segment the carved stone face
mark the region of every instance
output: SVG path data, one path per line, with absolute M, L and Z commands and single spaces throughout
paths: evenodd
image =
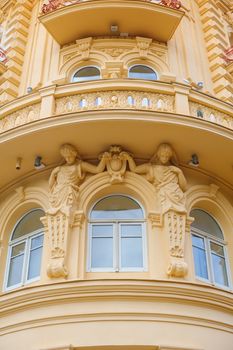
M 166 149 L 162 149 L 158 155 L 158 157 L 161 163 L 162 164 L 164 165 L 168 163 L 171 157 L 171 153 L 170 150 Z
M 70 165 L 74 164 L 76 160 L 76 154 L 72 152 L 66 152 L 68 153 L 63 153 L 63 156 L 67 164 Z

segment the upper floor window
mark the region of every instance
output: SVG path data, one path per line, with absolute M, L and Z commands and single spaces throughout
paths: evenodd
M 9 289 L 21 286 L 39 279 L 41 266 L 41 260 L 43 244 L 43 226 L 40 219 L 45 213 L 40 209 L 35 209 L 23 216 L 16 225 L 11 236 L 11 239 L 9 243 L 9 248 L 7 265 L 6 284 L 6 289 Z
M 97 80 L 101 78 L 100 74 L 100 70 L 96 67 L 92 66 L 88 66 L 86 67 L 80 68 L 74 75 L 72 79 L 72 82 L 79 82 L 86 81 Z
M 89 270 L 94 271 L 142 271 L 145 267 L 145 248 L 144 213 L 140 205 L 134 200 L 128 197 L 121 195 L 114 195 L 101 199 L 93 208 L 90 214 L 89 235 Z
M 152 80 L 157 80 L 158 78 L 157 73 L 151 68 L 147 66 L 143 65 L 133 65 L 129 70 L 129 75 L 128 73 L 129 78 L 139 79 Z
M 216 285 L 228 287 L 229 285 L 229 278 L 228 265 L 226 259 L 226 249 L 223 234 L 220 227 L 213 217 L 204 211 L 199 209 L 195 209 L 191 211 L 191 216 L 195 218 L 194 222 L 192 224 L 192 241 L 195 271 L 196 276 L 200 279 L 216 284 Z

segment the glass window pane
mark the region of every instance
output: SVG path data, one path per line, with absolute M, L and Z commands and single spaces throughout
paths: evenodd
M 41 221 L 40 222 L 40 218 L 44 216 L 44 212 L 40 209 L 36 210 L 34 210 L 25 215 L 20 221 L 16 227 L 13 234 L 12 239 L 13 240 L 30 233 L 36 230 L 44 228 L 43 227 L 43 225 Z
M 87 81 L 100 79 L 100 72 L 98 68 L 94 67 L 85 67 L 80 69 L 75 73 L 75 74 L 73 78 L 73 82 L 76 82 Z
M 121 241 L 121 267 L 124 268 L 130 268 L 128 267 L 134 268 L 138 268 L 143 267 L 143 261 L 142 242 L 142 238 L 138 237 L 137 238 L 131 237 L 129 238 L 122 238 Z
M 113 235 L 113 226 L 111 225 L 92 225 L 92 237 L 110 237 L 110 239 Z
M 198 209 L 193 209 L 195 210 L 192 210 L 190 215 L 195 219 L 193 223 L 192 222 L 192 226 L 200 230 L 210 234 L 218 238 L 223 239 L 224 239 L 223 234 L 218 224 L 209 214 L 202 210 Z
M 143 219 L 144 217 L 143 212 L 141 208 L 137 202 L 130 198 L 125 196 L 116 195 L 104 198 L 97 203 L 94 207 L 91 213 L 91 219 L 99 219 L 105 220 L 110 219 L 114 220 L 119 219 Z
M 208 273 L 207 266 L 206 255 L 204 250 L 196 247 L 193 247 L 193 251 L 195 268 L 195 272 L 196 276 L 206 279 L 208 279 Z
M 157 80 L 157 75 L 154 70 L 149 67 L 142 65 L 136 65 L 132 67 L 131 67 L 129 71 L 129 78 L 140 79 L 153 80 Z
M 135 237 L 136 236 L 141 237 L 142 235 L 142 226 L 140 224 L 136 225 L 133 225 L 127 224 L 125 225 L 121 225 L 121 237 L 129 237 L 131 236 Z
M 38 248 L 36 247 L 41 247 L 43 244 L 43 235 L 39 235 L 41 236 L 38 236 L 34 238 L 31 239 L 31 249 Z
M 214 278 L 215 282 L 221 285 L 227 286 L 229 285 L 227 275 L 225 259 L 221 257 L 214 254 L 211 254 L 212 258 L 213 269 L 214 273 Z
M 224 257 L 224 250 L 223 246 L 220 245 L 213 242 L 210 242 L 211 251 L 216 254 L 220 255 Z
M 94 268 L 109 268 L 113 267 L 113 238 L 92 238 L 91 257 L 91 267 Z
M 40 276 L 41 263 L 42 247 L 41 247 L 31 251 L 29 260 L 28 273 L 27 279 L 29 280 L 36 277 Z
M 11 258 L 10 265 L 9 273 L 8 278 L 7 287 L 10 287 L 14 285 L 18 284 L 22 282 L 22 273 L 23 269 L 24 253 L 13 258 Z
M 192 240 L 193 246 L 200 247 L 198 248 L 203 248 L 203 249 L 205 248 L 204 243 L 204 239 L 198 236 L 194 235 L 192 235 Z
M 12 257 L 19 255 L 24 253 L 25 246 L 25 242 L 24 242 L 22 243 L 21 243 L 12 247 L 11 256 Z

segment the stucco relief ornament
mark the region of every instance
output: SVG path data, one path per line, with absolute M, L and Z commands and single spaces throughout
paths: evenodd
M 67 276 L 68 272 L 65 262 L 70 229 L 74 223 L 74 219 L 77 215 L 77 211 L 79 192 L 79 185 L 83 182 L 86 173 L 96 174 L 104 170 L 106 163 L 106 153 L 103 154 L 98 165 L 96 166 L 81 160 L 75 147 L 69 144 L 65 144 L 61 146 L 60 152 L 65 161 L 65 163 L 55 168 L 52 172 L 49 179 L 49 197 L 50 207 L 43 222 L 48 231 L 50 242 L 51 253 L 47 271 L 49 277 L 54 278 Z
M 119 183 L 123 182 L 125 173 L 126 172 L 127 162 L 128 153 L 123 151 L 122 150 L 121 146 L 116 145 L 112 145 L 114 146 L 111 146 L 108 152 L 105 152 L 106 165 L 108 173 L 110 177 L 110 183 L 113 184 Z
M 131 171 L 140 174 L 145 174 L 148 181 L 155 187 L 157 200 L 160 206 L 160 216 L 161 214 L 164 229 L 168 237 L 169 242 L 170 264 L 167 272 L 169 276 L 180 277 L 184 277 L 187 272 L 187 265 L 184 261 L 184 243 L 186 228 L 186 224 L 187 214 L 185 205 L 186 203 L 186 198 L 185 193 L 187 184 L 185 178 L 181 169 L 177 167 L 177 160 L 176 155 L 173 149 L 169 144 L 164 143 L 160 144 L 154 156 L 152 157 L 150 162 L 137 166 L 132 157 L 128 157 L 129 166 Z

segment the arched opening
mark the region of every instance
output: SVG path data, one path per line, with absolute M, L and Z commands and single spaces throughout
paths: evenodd
M 194 263 L 196 277 L 202 280 L 216 284 L 216 285 L 228 287 L 229 285 L 229 269 L 226 257 L 226 250 L 223 233 L 217 221 L 208 213 L 200 209 L 193 209 L 191 212 L 191 216 L 195 219 L 191 226 Z
M 100 200 L 95 204 L 90 213 L 89 236 L 89 270 L 94 271 L 142 271 L 145 267 L 145 244 L 144 211 L 137 201 L 125 195 L 111 195 Z
M 77 82 L 88 81 L 97 80 L 101 78 L 100 73 L 100 72 L 99 68 L 92 66 L 88 66 L 81 68 L 73 75 L 72 82 Z
M 15 226 L 13 230 L 9 244 L 9 248 L 7 266 L 6 289 L 15 288 L 39 279 L 40 275 L 42 251 L 43 247 L 43 226 L 40 220 L 40 218 L 44 216 L 43 210 L 39 209 L 33 209 L 22 217 Z
M 137 79 L 154 80 L 158 80 L 158 77 L 156 72 L 151 68 L 145 65 L 135 65 L 131 67 L 130 67 L 128 75 L 129 78 Z

